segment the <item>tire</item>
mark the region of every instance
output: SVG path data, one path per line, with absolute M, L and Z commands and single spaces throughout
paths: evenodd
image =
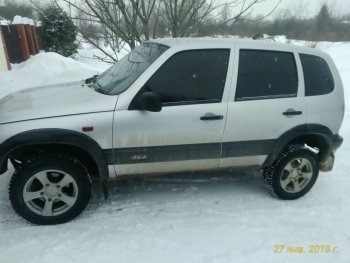
M 23 163 L 14 173 L 11 179 L 9 187 L 9 198 L 13 208 L 22 218 L 34 224 L 43 225 L 51 225 L 64 223 L 71 220 L 76 217 L 84 210 L 90 199 L 91 193 L 91 181 L 87 171 L 83 165 L 77 160 L 71 157 L 57 154 L 45 155 L 35 157 Z
M 273 164 L 264 169 L 263 176 L 265 185 L 271 194 L 285 200 L 293 200 L 301 197 L 307 193 L 312 188 L 316 181 L 319 173 L 319 163 L 318 156 L 313 152 L 307 148 L 301 145 L 292 145 L 287 147 L 286 151 L 280 154 Z

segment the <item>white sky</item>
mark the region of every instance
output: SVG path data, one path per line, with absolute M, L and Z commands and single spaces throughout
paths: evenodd
M 350 13 L 350 0 L 282 0 L 282 1 L 271 17 L 275 17 L 281 15 L 285 9 L 289 9 L 292 13 L 297 15 L 301 17 L 311 17 L 316 15 L 319 11 L 323 3 L 327 3 L 330 8 L 331 12 L 336 16 Z M 259 4 L 254 7 L 253 15 L 264 14 L 269 13 L 272 9 L 280 0 L 267 0 L 263 3 Z M 48 0 L 36 0 L 34 1 L 43 3 L 48 2 Z M 231 2 L 233 0 L 219 0 L 223 3 L 227 2 Z M 29 0 L 17 0 L 20 1 L 26 2 Z M 0 0 L 1 3 L 4 0 Z
M 324 3 L 327 3 L 329 7 L 331 12 L 336 16 L 340 15 L 349 14 L 350 12 L 350 0 L 282 0 L 281 4 L 278 7 L 273 14 L 273 17 L 280 15 L 283 10 L 289 9 L 292 13 L 300 16 L 301 17 L 310 17 L 316 15 L 319 11 L 321 7 Z M 254 11 L 253 14 L 261 14 L 268 13 L 278 2 L 278 0 L 267 0 L 267 1 L 258 5 L 254 7 Z M 223 0 L 224 3 L 229 0 Z

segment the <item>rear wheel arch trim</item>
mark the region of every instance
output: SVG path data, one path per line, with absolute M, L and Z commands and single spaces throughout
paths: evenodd
M 32 146 L 40 144 L 54 144 L 71 146 L 79 148 L 89 154 L 96 163 L 99 178 L 109 178 L 108 165 L 103 154 L 103 152 L 100 146 L 96 141 L 84 134 L 75 131 L 63 129 L 50 128 L 48 129 L 35 129 L 19 133 L 9 138 L 0 145 L 0 167 L 1 169 L 0 174 L 4 173 L 7 169 L 7 160 L 8 156 L 11 152 L 24 146 Z
M 334 135 L 330 129 L 325 126 L 318 124 L 304 124 L 295 127 L 287 131 L 278 138 L 276 143 L 274 147 L 269 155 L 263 165 L 265 167 L 271 165 L 278 156 L 285 148 L 289 143 L 301 136 L 308 135 L 322 136 L 325 140 L 327 149 L 325 156 L 331 154 L 333 145 L 332 138 Z

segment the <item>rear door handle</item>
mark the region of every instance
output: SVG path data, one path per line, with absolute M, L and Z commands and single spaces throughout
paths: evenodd
M 302 115 L 302 111 L 297 111 L 293 109 L 288 109 L 287 111 L 283 112 L 283 115 L 288 116 L 286 117 L 291 116 Z
M 199 118 L 201 119 L 200 120 L 206 121 L 209 120 L 221 120 L 223 119 L 223 115 L 216 115 L 212 113 L 208 113 L 203 116 Z

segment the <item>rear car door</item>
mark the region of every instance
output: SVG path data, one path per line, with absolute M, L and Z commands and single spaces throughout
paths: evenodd
M 252 48 L 248 50 L 246 47 L 237 50 L 235 65 L 235 74 L 236 84 L 229 97 L 227 122 L 223 139 L 223 149 L 220 167 L 241 166 L 258 166 L 262 165 L 268 155 L 272 150 L 278 138 L 287 131 L 297 126 L 305 123 L 306 119 L 304 91 L 304 81 L 297 76 L 301 69 L 301 64 L 298 56 L 293 52 L 286 50 L 277 51 L 273 50 L 260 50 Z
M 228 70 L 229 65 L 230 49 L 199 49 L 182 51 L 174 54 L 160 66 L 142 86 L 135 96 L 131 98 L 128 109 L 116 109 L 114 119 L 113 134 L 114 162 L 117 175 L 155 173 L 218 168 L 221 152 L 221 143 L 227 111 L 227 99 L 229 91 Z M 158 112 L 141 111 L 136 105 L 139 97 L 145 91 L 157 93 L 161 97 L 162 103 L 162 110 Z M 122 93 L 120 100 L 125 100 Z

